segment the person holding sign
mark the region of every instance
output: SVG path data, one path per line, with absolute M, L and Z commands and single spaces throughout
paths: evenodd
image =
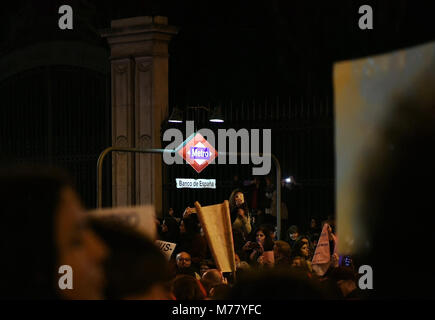
M 334 267 L 338 266 L 338 261 L 336 252 L 337 246 L 336 244 L 337 240 L 336 236 L 333 234 L 331 226 L 327 223 L 324 223 L 322 231 L 313 257 L 312 263 L 312 270 L 319 276 L 323 276 L 331 266 Z
M 202 207 L 199 202 L 195 202 L 195 207 L 198 213 L 209 247 L 218 270 L 222 272 L 232 272 L 234 276 L 236 270 L 234 244 L 231 227 L 229 204 L 226 199 L 223 203 Z
M 241 234 L 244 239 L 246 239 L 251 232 L 252 229 L 251 224 L 251 220 L 249 215 L 249 211 L 246 204 L 244 203 L 235 209 L 236 217 L 234 220 L 232 225 L 233 231 L 238 232 Z
M 251 219 L 248 206 L 244 199 L 244 194 L 239 190 L 230 196 L 230 202 L 234 204 L 232 204 L 232 208 L 230 212 L 233 232 L 239 233 L 245 242 L 252 230 Z
M 206 258 L 207 250 L 207 244 L 205 239 L 200 233 L 199 222 L 198 217 L 196 213 L 191 213 L 182 219 L 180 226 L 180 237 L 179 244 L 176 248 L 176 253 L 183 252 L 183 251 L 189 253 L 192 259 L 192 266 L 196 272 L 199 272 L 200 262 Z

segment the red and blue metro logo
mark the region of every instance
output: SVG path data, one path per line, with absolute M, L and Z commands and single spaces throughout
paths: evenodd
M 218 153 L 208 142 L 200 133 L 196 133 L 191 139 L 184 142 L 184 147 L 178 151 L 178 154 L 188 163 L 199 173 L 208 166 L 209 163 L 213 161 L 217 157 Z

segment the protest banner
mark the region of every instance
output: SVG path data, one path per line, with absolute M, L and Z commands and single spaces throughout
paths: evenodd
M 131 227 L 146 237 L 153 241 L 156 239 L 157 235 L 156 222 L 154 206 L 150 205 L 145 205 L 143 206 L 126 207 L 108 208 L 100 209 L 89 211 L 90 215 L 96 218 L 107 219 L 114 220 L 121 224 L 123 224 Z
M 195 202 L 196 210 L 208 242 L 211 251 L 218 268 L 222 272 L 234 272 L 236 268 L 235 265 L 235 258 L 234 245 L 232 233 L 232 226 L 230 216 L 229 204 L 226 199 L 223 203 L 209 206 L 201 207 L 200 202 Z
M 169 261 L 174 250 L 177 244 L 160 240 L 156 240 L 155 242 L 158 247 L 159 247 L 160 251 L 164 254 L 168 261 Z
M 331 257 L 330 240 L 334 240 L 334 253 L 336 253 L 337 247 L 336 242 L 336 238 L 333 234 L 328 232 L 329 226 L 326 222 L 324 225 L 313 256 L 312 263 L 312 268 L 316 273 L 317 275 L 322 276 L 325 274 L 331 264 L 332 260 Z

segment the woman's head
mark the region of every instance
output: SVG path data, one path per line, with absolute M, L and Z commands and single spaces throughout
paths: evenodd
M 245 203 L 245 200 L 244 195 L 242 191 L 238 189 L 237 189 L 233 191 L 230 196 L 229 199 L 230 210 L 232 211 L 234 208 L 239 207 Z
M 256 236 L 256 241 L 259 243 L 264 244 L 266 238 L 268 234 L 268 233 L 264 231 L 266 230 L 259 229 L 258 231 L 257 229 Z
M 294 257 L 297 256 L 303 257 L 307 259 L 308 258 L 310 253 L 308 244 L 301 240 L 297 240 L 299 241 L 296 241 L 293 247 L 293 255 Z
M 312 246 L 311 245 L 310 240 L 308 236 L 300 236 L 298 239 L 298 241 L 300 241 L 306 244 L 307 244 L 308 247 Z
M 303 242 L 303 244 L 301 248 L 300 247 L 300 252 L 303 257 L 308 258 L 309 256 L 309 248 L 307 243 Z
M 261 226 L 256 230 L 255 235 L 255 239 L 257 243 L 261 243 L 261 244 L 265 250 L 269 250 L 269 246 L 271 251 L 272 249 L 273 251 L 273 241 L 271 237 L 271 233 L 270 230 L 263 226 Z
M 0 292 L 10 298 L 55 298 L 60 297 L 72 299 L 95 299 L 102 298 L 103 288 L 103 279 L 102 263 L 107 253 L 107 249 L 91 230 L 87 224 L 87 218 L 78 196 L 74 190 L 67 175 L 62 171 L 40 167 L 22 167 L 5 170 L 0 173 L 0 192 L 2 208 L 1 216 L 2 222 L 0 229 L 0 246 L 3 257 L 0 267 L 1 274 L 8 274 L 1 282 L 1 288 Z M 60 290 L 58 284 L 60 275 L 58 271 L 61 265 L 70 265 L 73 271 L 73 289 Z
M 235 203 L 237 206 L 241 206 L 245 201 L 244 200 L 244 194 L 240 191 L 235 194 Z

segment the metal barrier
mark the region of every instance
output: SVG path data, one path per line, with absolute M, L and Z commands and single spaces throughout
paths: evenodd
M 97 208 L 102 208 L 102 167 L 103 161 L 107 154 L 114 151 L 122 152 L 139 153 L 151 153 L 156 154 L 171 153 L 175 153 L 177 150 L 163 149 L 141 149 L 135 148 L 113 147 L 109 147 L 102 151 L 97 161 Z M 276 171 L 276 189 L 277 197 L 276 201 L 277 223 L 277 239 L 280 240 L 281 232 L 281 167 L 279 161 L 275 155 L 271 154 L 271 158 L 273 159 L 275 165 Z M 239 156 L 246 155 L 250 155 L 252 154 L 240 153 L 233 153 L 219 152 L 219 155 L 235 155 Z

